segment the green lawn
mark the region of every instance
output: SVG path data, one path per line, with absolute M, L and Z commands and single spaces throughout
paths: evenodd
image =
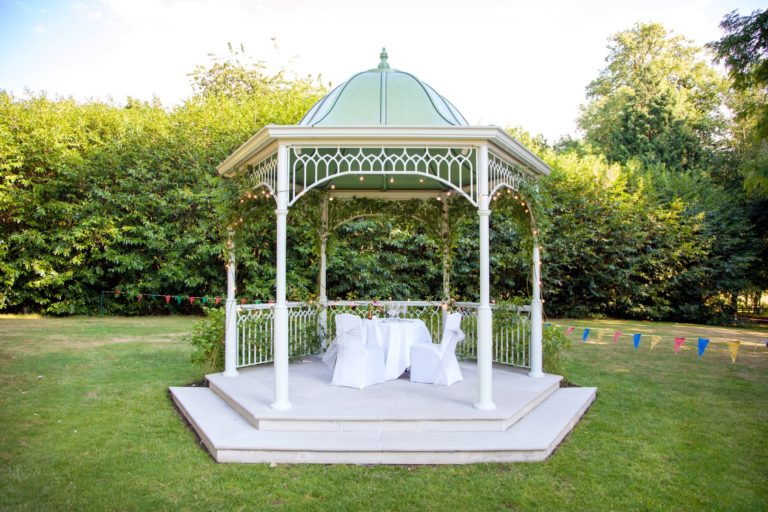
M 0 317 L 0 510 L 222 510 L 293 509 L 320 510 L 498 510 L 521 509 L 570 510 L 768 510 L 768 352 L 759 341 L 768 337 L 767 330 L 718 331 L 706 326 L 689 326 L 692 336 L 704 335 L 714 339 L 701 360 L 696 355 L 694 339 L 675 356 L 670 339 L 681 329 L 673 324 L 552 321 L 559 324 L 637 332 L 671 337 L 651 351 L 647 343 L 634 352 L 628 336 L 615 346 L 607 334 L 600 344 L 575 342 L 565 357 L 568 379 L 575 383 L 598 387 L 598 399 L 560 449 L 545 463 L 405 467 L 219 465 L 213 462 L 174 410 L 166 388 L 199 380 L 200 372 L 188 363 L 189 349 L 180 339 L 195 320 L 188 318 L 68 318 Z M 720 339 L 743 339 L 754 334 L 734 365 Z M 572 336 L 580 340 L 580 328 Z

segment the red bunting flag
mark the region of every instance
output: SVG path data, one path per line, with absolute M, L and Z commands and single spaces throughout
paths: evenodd
M 614 343 L 618 343 L 619 336 L 620 337 L 623 333 L 620 331 L 615 331 L 614 335 L 613 336 L 613 341 Z
M 685 337 L 677 337 L 675 338 L 674 339 L 674 351 L 675 353 L 679 353 L 680 348 L 683 344 L 685 341 Z
M 216 298 L 215 296 L 215 304 L 218 305 L 220 303 L 221 299 L 221 298 L 217 296 Z
M 574 330 L 575 329 L 572 325 L 571 327 L 568 327 L 565 331 L 565 335 L 567 336 L 571 334 Z
M 190 304 L 194 304 L 195 297 L 191 296 L 190 295 L 189 300 Z
M 241 300 L 241 304 L 245 305 L 246 303 L 246 299 L 244 298 L 242 299 Z
M 142 294 L 138 294 L 137 297 L 137 302 L 140 302 L 142 299 Z
M 165 299 L 166 303 L 170 303 L 171 297 L 170 295 L 165 295 Z
M 121 292 L 119 289 L 116 289 L 114 293 L 116 295 L 114 296 L 119 296 Z

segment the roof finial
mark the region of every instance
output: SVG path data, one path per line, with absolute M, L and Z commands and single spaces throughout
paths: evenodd
M 388 57 L 388 55 L 385 48 L 382 48 L 382 50 L 380 54 L 380 62 L 378 66 L 378 69 L 389 69 L 389 65 L 387 61 Z

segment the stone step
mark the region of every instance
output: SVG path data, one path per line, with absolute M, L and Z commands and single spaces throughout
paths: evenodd
M 294 365 L 291 375 L 291 393 L 294 407 L 287 411 L 278 411 L 270 407 L 274 391 L 273 375 L 269 368 L 244 370 L 238 377 L 232 378 L 217 374 L 207 376 L 210 388 L 256 428 L 263 431 L 356 432 L 407 431 L 442 432 L 477 431 L 504 432 L 558 389 L 561 377 L 554 375 L 533 379 L 520 372 L 499 369 L 495 371 L 493 381 L 496 408 L 491 411 L 480 411 L 472 406 L 477 396 L 476 365 L 461 364 L 465 380 L 449 386 L 413 383 L 405 378 L 390 381 L 361 390 L 330 385 L 330 372 L 324 364 L 309 363 Z
M 366 464 L 457 464 L 487 462 L 541 461 L 547 458 L 578 421 L 595 398 L 596 388 L 562 388 L 549 395 L 544 401 L 504 432 L 427 432 L 418 430 L 341 432 L 273 431 L 258 430 L 209 388 L 171 388 L 172 397 L 217 462 L 266 463 L 339 463 Z

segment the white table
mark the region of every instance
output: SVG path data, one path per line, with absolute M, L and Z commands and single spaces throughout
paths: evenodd
M 399 378 L 410 365 L 410 347 L 416 343 L 432 343 L 431 334 L 422 320 L 416 319 L 373 319 L 364 321 L 368 343 L 374 342 L 384 349 L 385 355 L 385 380 L 393 380 Z

